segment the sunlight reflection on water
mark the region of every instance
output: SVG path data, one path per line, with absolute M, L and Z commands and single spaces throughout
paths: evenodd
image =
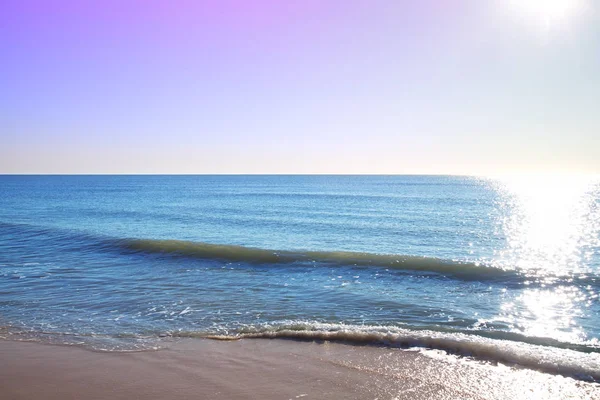
M 507 246 L 498 255 L 504 267 L 510 266 L 544 275 L 548 273 L 564 275 L 574 272 L 591 272 L 598 265 L 591 265 L 592 256 L 600 246 L 600 206 L 597 199 L 600 186 L 598 179 L 581 176 L 568 176 L 529 176 L 498 180 L 495 185 L 501 199 L 499 206 L 502 211 L 498 224 L 501 232 L 506 238 Z
M 559 286 L 552 286 L 556 276 L 566 276 L 597 271 L 598 266 L 592 262 L 600 247 L 600 206 L 598 202 L 600 183 L 596 177 L 566 176 L 533 176 L 499 179 L 493 184 L 500 195 L 498 230 L 506 239 L 506 248 L 498 253 L 499 263 L 506 268 L 516 268 L 532 274 L 534 279 L 542 282 L 542 286 L 523 290 L 519 295 L 507 297 L 496 320 L 508 324 L 512 330 L 530 336 L 555 338 L 562 341 L 581 342 L 597 342 L 598 338 L 588 337 L 584 328 L 574 320 L 585 314 L 588 307 L 598 300 L 598 295 L 590 285 L 586 288 L 575 284 L 569 285 L 570 280 Z

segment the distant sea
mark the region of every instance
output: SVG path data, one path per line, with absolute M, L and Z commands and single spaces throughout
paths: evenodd
M 99 350 L 120 351 L 155 349 L 180 337 L 238 338 L 242 337 L 335 340 L 350 343 L 439 350 L 484 360 L 520 365 L 588 380 L 600 380 L 600 180 L 587 177 L 541 177 L 486 178 L 439 176 L 160 176 L 0 176 L 0 337 L 79 345 Z

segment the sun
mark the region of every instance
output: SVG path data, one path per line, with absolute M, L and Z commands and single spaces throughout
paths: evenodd
M 549 23 L 560 20 L 563 20 L 571 16 L 581 9 L 585 0 L 509 0 L 513 6 L 522 12 L 531 16 L 536 17 L 544 21 Z

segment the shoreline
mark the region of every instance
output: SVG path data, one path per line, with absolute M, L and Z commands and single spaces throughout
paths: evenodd
M 479 399 L 529 398 L 535 399 L 600 398 L 600 385 L 526 369 L 479 362 L 434 351 L 415 351 L 327 342 L 305 342 L 281 339 L 243 339 L 235 341 L 221 341 L 205 339 L 181 339 L 160 350 L 133 352 L 98 352 L 79 347 L 7 340 L 0 341 L 0 397 L 9 400 L 36 399 L 132 399 L 246 399 L 250 398 L 271 399 L 421 399 L 444 398 Z

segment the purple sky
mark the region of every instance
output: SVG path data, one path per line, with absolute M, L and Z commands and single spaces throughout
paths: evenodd
M 579 0 L 577 9 L 561 17 L 537 6 L 516 7 L 513 0 L 465 1 L 258 1 L 52 1 L 4 0 L 0 8 L 0 160 L 0 173 L 458 173 L 474 174 L 516 171 L 566 170 L 600 172 L 600 75 L 600 11 L 591 1 Z

